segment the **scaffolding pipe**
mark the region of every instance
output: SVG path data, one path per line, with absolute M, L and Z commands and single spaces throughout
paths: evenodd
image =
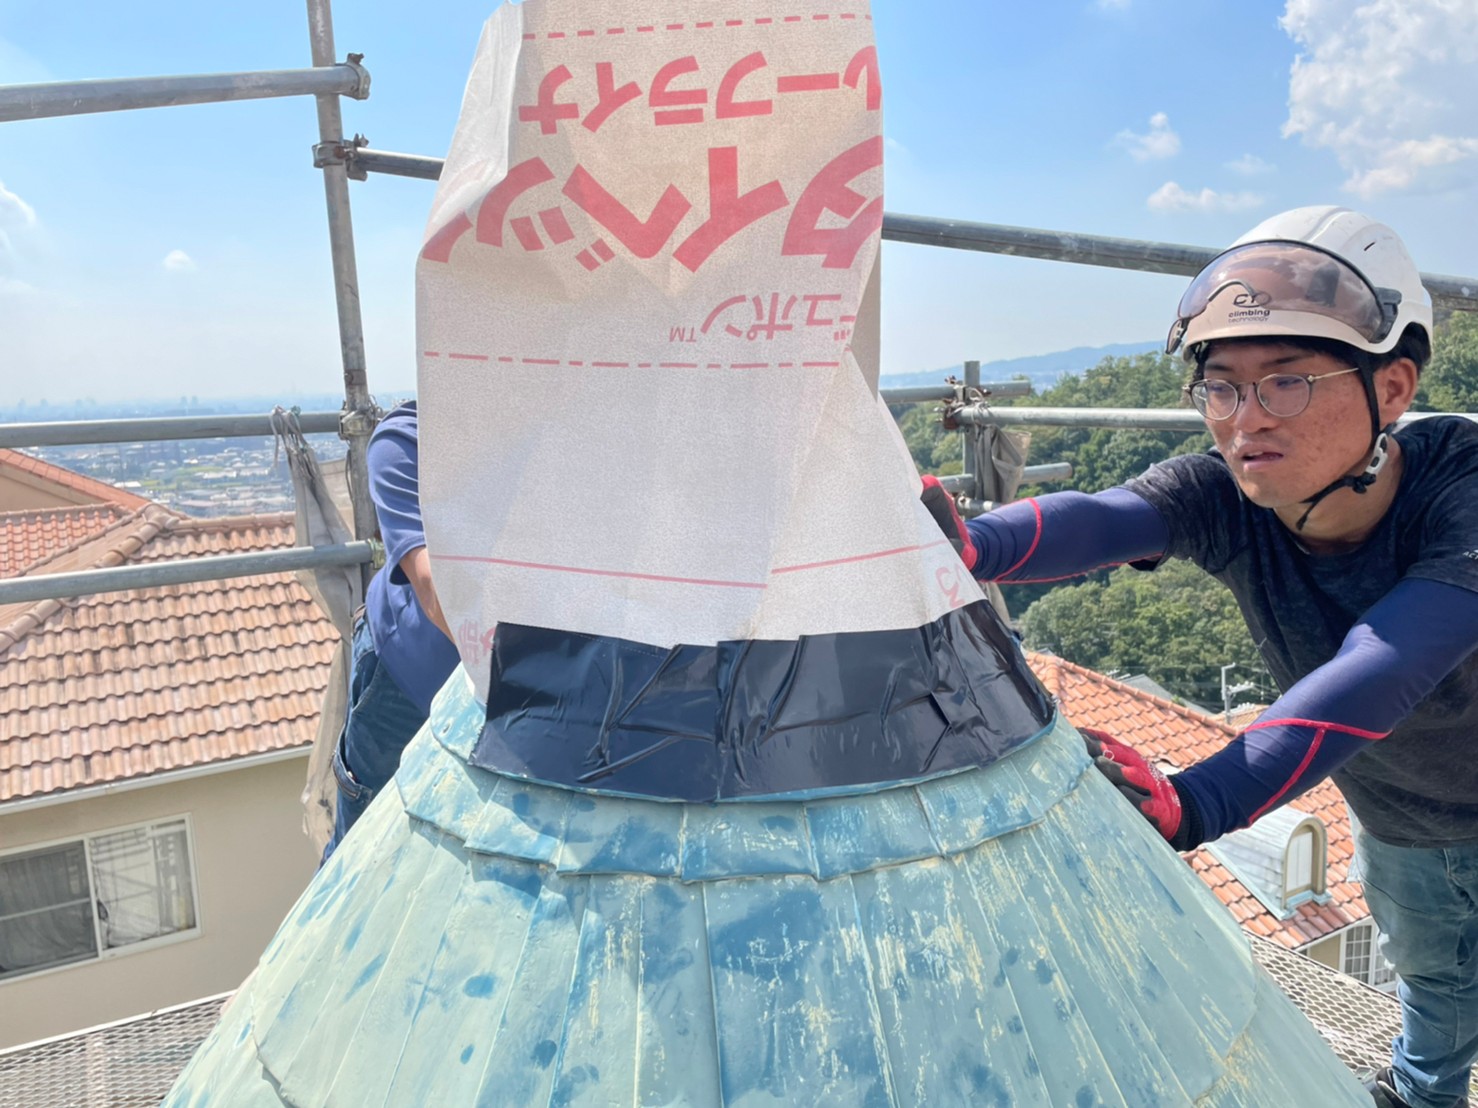
M 896 404 L 939 402 L 954 400 L 957 392 L 953 386 L 941 383 L 937 385 L 898 387 L 881 389 L 880 394 L 885 403 Z M 1014 381 L 987 383 L 982 385 L 978 383 L 978 363 L 967 363 L 976 365 L 976 387 L 986 390 L 995 399 L 1027 397 L 1033 393 L 1030 381 Z
M 238 437 L 272 437 L 274 432 L 269 415 L 213 415 L 203 416 L 0 424 L 0 447 L 10 448 L 138 442 L 149 442 Z M 311 412 L 298 414 L 298 422 L 305 434 L 339 432 L 342 412 Z
M 363 540 L 350 543 L 239 554 L 200 557 L 66 573 L 0 579 L 0 606 L 213 580 L 219 580 L 333 566 L 371 566 L 376 556 L 376 543 Z
M 137 109 L 303 95 L 367 97 L 370 77 L 360 65 L 350 62 L 320 68 L 256 71 L 215 74 L 90 80 L 18 85 L 0 85 L 0 122 Z
M 1067 462 L 1045 463 L 1024 467 L 1021 475 L 1022 483 L 1034 483 L 1071 479 L 1073 472 L 1072 464 Z M 940 485 L 948 492 L 956 495 L 967 494 L 973 490 L 975 477 L 970 473 L 939 477 Z
M 885 212 L 882 231 L 884 240 L 1147 272 L 1193 276 L 1221 251 L 1215 248 L 901 214 Z M 440 177 L 441 159 L 370 149 L 347 152 L 355 177 L 370 172 L 427 179 Z M 1422 280 L 1439 305 L 1461 310 L 1478 310 L 1478 278 L 1423 273 Z
M 261 436 L 270 437 L 274 434 L 270 415 L 223 414 L 196 416 L 0 424 L 0 448 L 22 449 L 40 447 Z M 894 404 L 953 400 L 955 392 L 952 386 L 942 383 L 938 385 L 879 390 L 884 402 Z M 344 414 L 338 411 L 298 412 L 298 421 L 305 434 L 339 433 Z M 1012 381 L 984 384 L 994 400 L 1031 395 L 1030 382 Z
M 369 487 L 366 447 L 378 416 L 368 390 L 363 332 L 346 163 L 342 160 L 318 158 L 323 173 L 344 378 L 345 400 L 340 435 L 349 445 L 346 465 L 356 539 L 366 539 L 376 534 L 377 524 Z M 333 67 L 335 54 L 330 0 L 306 0 L 312 62 L 315 67 Z M 341 106 L 337 95 L 320 95 L 317 101 L 320 146 L 344 146 Z M 362 584 L 367 589 L 371 572 L 365 567 Z
M 1206 422 L 1194 410 L 1176 409 L 1056 408 L 1028 407 L 991 408 L 985 405 L 972 405 L 952 413 L 954 419 L 962 424 L 1005 426 L 1027 425 L 1190 432 L 1206 431 Z M 1400 427 L 1421 419 L 1452 415 L 1478 422 L 1478 413 L 1409 412 L 1396 422 Z

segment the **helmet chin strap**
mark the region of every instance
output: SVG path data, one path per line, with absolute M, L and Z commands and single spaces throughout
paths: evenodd
M 1347 487 L 1362 495 L 1374 484 L 1388 459 L 1390 436 L 1395 427 L 1395 423 L 1382 427 L 1379 421 L 1379 409 L 1374 387 L 1373 373 L 1363 369 L 1360 375 L 1364 383 L 1372 424 L 1372 437 L 1369 460 L 1364 470 L 1360 474 L 1341 476 L 1305 501 L 1308 506 L 1296 525 L 1295 531 L 1302 531 L 1313 510 L 1327 497 L 1333 493 Z

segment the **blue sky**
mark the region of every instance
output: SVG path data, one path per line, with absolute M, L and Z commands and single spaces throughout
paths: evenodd
M 1236 5 L 1199 0 L 876 0 L 873 9 L 884 84 L 889 211 L 1219 246 L 1271 213 L 1305 203 L 1346 203 L 1392 223 L 1425 271 L 1478 275 L 1478 121 L 1467 108 L 1478 49 L 1478 5 L 1435 0 L 1252 0 Z M 321 183 L 309 160 L 317 123 L 311 99 L 297 98 L 0 124 L 0 377 L 8 400 L 306 394 L 335 391 L 341 379 Z M 909 372 L 1088 345 L 1156 339 L 1164 334 L 1184 279 L 891 244 L 884 247 L 884 372 Z M 0 0 L 0 83 L 307 66 L 309 48 L 302 0 L 238 3 Z M 441 155 L 450 139 L 468 66 L 490 3 L 339 0 L 334 12 L 338 53 L 363 52 L 374 83 L 369 100 L 344 102 L 346 132 L 364 132 L 376 148 Z M 414 383 L 413 267 L 433 185 L 379 176 L 351 185 L 371 388 L 391 395 Z

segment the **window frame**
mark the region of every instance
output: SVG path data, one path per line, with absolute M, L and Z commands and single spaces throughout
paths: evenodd
M 137 953 L 143 953 L 201 937 L 204 928 L 193 821 L 190 812 L 179 812 L 56 838 L 33 842 L 0 851 L 0 861 L 13 856 L 37 853 L 81 842 L 92 910 L 90 914 L 93 929 L 94 952 L 77 958 L 0 975 L 0 990 L 15 982 L 33 980 L 37 977 L 92 965 Z M 194 927 L 116 947 L 107 947 L 102 922 L 96 910 L 97 894 L 94 877 L 93 840 L 127 832 L 181 823 L 184 829 Z
M 1361 921 L 1339 932 L 1339 968 L 1341 973 L 1368 986 L 1389 994 L 1395 990 L 1397 981 L 1394 969 L 1385 960 L 1379 949 L 1379 930 L 1373 918 Z M 1362 976 L 1349 972 L 1346 968 L 1351 940 L 1362 941 L 1366 944 L 1366 956 L 1367 972 Z M 1379 982 L 1375 980 L 1378 973 L 1387 974 L 1386 979 Z
M 1285 912 L 1291 912 L 1301 904 L 1310 901 L 1320 901 L 1328 896 L 1328 831 L 1322 820 L 1315 816 L 1305 814 L 1306 818 L 1300 821 L 1285 842 L 1281 858 L 1281 886 L 1279 901 Z M 1294 860 L 1295 841 L 1306 835 L 1310 841 L 1309 862 L 1309 882 L 1290 889 L 1290 867 Z

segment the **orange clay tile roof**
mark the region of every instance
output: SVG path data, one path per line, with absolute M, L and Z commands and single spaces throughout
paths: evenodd
M 40 487 L 51 485 L 65 491 L 64 500 L 115 505 L 129 511 L 141 508 L 150 503 L 147 499 L 98 480 L 11 449 L 0 448 L 0 477 L 8 473 L 21 479 L 24 483 Z
M 18 575 L 30 565 L 102 532 L 129 513 L 121 506 L 111 503 L 0 512 L 0 577 Z
M 292 574 L 283 573 L 57 601 L 0 605 L 0 803 L 306 745 L 313 739 L 337 634 Z M 293 545 L 294 529 L 290 514 L 190 521 L 148 502 L 113 525 L 29 568 L 32 574 L 217 553 L 256 551 Z
M 1182 769 L 1220 750 L 1238 732 L 1215 719 L 1054 656 L 1028 651 L 1028 662 L 1074 726 L 1096 727 L 1114 733 L 1150 760 Z M 1325 825 L 1328 841 L 1328 903 L 1303 902 L 1286 921 L 1275 916 L 1209 852 L 1201 848 L 1186 856 L 1193 868 L 1244 929 L 1294 950 L 1370 917 L 1358 883 L 1344 880 L 1353 856 L 1353 841 L 1343 797 L 1328 779 L 1292 802 L 1291 807 L 1318 817 Z

